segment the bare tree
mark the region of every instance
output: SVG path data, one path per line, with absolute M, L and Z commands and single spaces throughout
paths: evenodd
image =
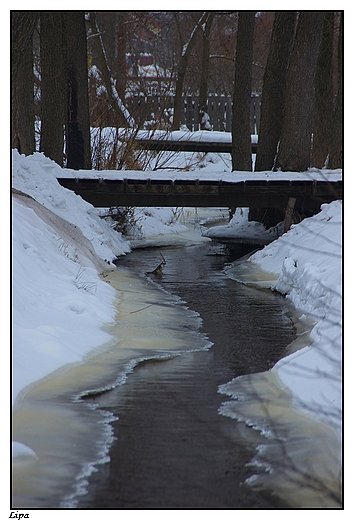
M 127 27 L 128 21 L 128 12 L 124 11 L 116 13 L 117 21 L 115 31 L 115 65 L 116 87 L 119 97 L 123 100 L 125 99 L 126 89 L 127 72 L 126 53 Z
M 24 53 L 30 44 L 30 40 L 32 40 L 33 33 L 38 22 L 39 16 L 39 11 L 11 11 L 11 27 L 12 35 L 11 33 L 12 45 L 12 80 L 14 80 L 19 70 L 20 65 L 24 57 Z
M 343 52 L 343 14 L 341 11 L 340 16 L 339 34 L 338 43 L 338 90 L 336 98 L 331 142 L 330 149 L 328 167 L 333 169 L 336 168 L 342 168 L 343 164 L 342 152 L 343 144 L 343 98 L 342 100 L 343 92 L 343 72 L 342 68 Z
M 276 162 L 276 167 L 284 171 L 304 171 L 310 166 L 311 150 L 311 133 L 314 98 L 314 81 L 318 54 L 320 46 L 325 12 L 301 11 L 299 17 L 293 49 L 290 60 L 286 81 L 285 103 L 283 124 L 278 156 Z
M 41 124 L 40 151 L 62 166 L 63 164 L 64 140 L 64 130 L 66 122 L 67 98 L 67 87 L 65 65 L 65 55 L 66 57 L 64 25 L 63 13 L 59 11 L 43 11 L 40 15 L 40 41 L 41 63 Z
M 179 130 L 180 126 L 180 118 L 182 103 L 183 88 L 189 57 L 198 37 L 200 27 L 206 22 L 209 16 L 209 13 L 204 12 L 199 18 L 192 31 L 187 42 L 183 45 L 177 69 L 177 75 L 175 91 L 174 106 L 174 112 L 172 126 L 172 130 Z
M 64 15 L 65 29 L 67 45 L 67 65 L 66 65 L 68 92 L 68 112 L 66 141 L 67 167 L 75 169 L 91 169 L 90 134 L 90 128 L 88 98 L 87 50 L 86 45 L 86 33 L 84 11 L 66 11 Z
M 296 11 L 276 11 L 275 16 L 269 53 L 263 83 L 260 122 L 255 170 L 260 171 L 272 170 L 274 164 L 281 132 L 284 108 L 285 82 L 293 40 L 296 19 L 297 15 Z
M 251 141 L 250 134 L 250 106 L 251 98 L 252 76 L 253 39 L 255 20 L 255 11 L 240 11 L 239 14 L 237 39 L 236 50 L 235 73 L 235 81 L 233 99 L 232 130 L 232 169 L 237 170 L 252 171 Z
M 313 143 L 312 150 L 311 165 L 320 168 L 324 167 L 329 152 L 333 120 L 333 63 L 332 65 L 333 49 L 334 12 L 326 12 L 324 21 L 322 39 L 318 57 L 315 78 L 315 96 L 313 122 Z
M 33 33 L 38 21 L 39 12 L 16 11 L 11 13 L 12 17 L 12 127 L 12 146 L 18 149 L 20 153 L 28 155 L 35 151 L 34 114 L 33 64 Z
M 260 171 L 272 170 L 274 165 L 281 133 L 284 110 L 285 82 L 292 46 L 297 15 L 296 11 L 277 11 L 275 15 L 271 40 L 268 58 L 263 81 L 261 110 L 255 170 Z M 249 208 L 249 220 L 262 222 L 268 229 L 284 219 L 284 213 L 276 208 Z
M 201 72 L 201 76 L 199 92 L 199 113 L 201 129 L 203 125 L 203 119 L 207 113 L 208 82 L 209 78 L 210 52 L 210 34 L 212 25 L 214 18 L 215 14 L 210 12 L 208 18 L 205 24 L 201 26 L 203 40 L 202 53 Z

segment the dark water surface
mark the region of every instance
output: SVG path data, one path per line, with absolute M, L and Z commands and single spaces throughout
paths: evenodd
M 272 293 L 243 286 L 228 278 L 223 271 L 224 264 L 234 260 L 223 247 L 207 243 L 196 246 L 160 249 L 167 264 L 163 267 L 163 275 L 154 279 L 165 289 L 182 298 L 191 309 L 199 313 L 203 321 L 201 330 L 214 344 L 208 351 L 186 352 L 172 359 L 163 361 L 153 360 L 140 364 L 128 377 L 126 383 L 96 399 L 100 407 L 120 418 L 114 424 L 115 441 L 110 450 L 111 463 L 100 466 L 90 478 L 88 494 L 79 500 L 78 508 L 145 509 L 226 509 L 259 509 L 287 507 L 269 493 L 261 495 L 243 483 L 255 471 L 246 465 L 255 454 L 254 443 L 262 440 L 258 433 L 244 425 L 219 414 L 218 410 L 226 395 L 218 394 L 218 387 L 239 375 L 264 371 L 273 366 L 294 338 L 294 332 L 289 319 L 285 316 L 283 298 Z M 118 262 L 139 274 L 151 271 L 162 261 L 157 249 L 137 250 Z

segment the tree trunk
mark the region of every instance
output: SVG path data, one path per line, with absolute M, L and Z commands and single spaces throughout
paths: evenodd
M 11 60 L 12 68 L 12 81 L 14 81 L 18 72 L 26 50 L 31 43 L 34 30 L 38 22 L 39 16 L 39 11 L 11 11 L 11 30 L 12 52 Z
M 88 82 L 87 59 L 86 36 L 85 20 L 83 11 L 68 11 L 63 13 L 65 22 L 65 31 L 67 43 L 67 68 L 68 102 L 68 110 L 66 144 L 67 160 L 67 167 L 75 169 L 91 169 L 90 128 L 88 97 Z
M 199 122 L 203 130 L 203 124 L 206 124 L 205 118 L 205 114 L 207 114 L 207 107 L 208 85 L 209 76 L 210 54 L 210 34 L 212 23 L 214 18 L 214 14 L 210 13 L 207 21 L 202 31 L 203 39 L 202 62 L 201 66 L 202 66 L 200 85 L 199 92 Z
M 177 76 L 175 89 L 174 104 L 174 109 L 172 127 L 172 131 L 180 129 L 180 123 L 182 103 L 183 88 L 189 57 L 194 46 L 197 40 L 199 29 L 207 20 L 209 16 L 209 13 L 204 13 L 200 18 L 193 30 L 191 34 L 188 42 L 183 46 L 177 72 Z
M 232 131 L 232 170 L 252 171 L 252 159 L 250 131 L 250 107 L 252 88 L 252 67 L 253 45 L 253 39 L 255 20 L 255 11 L 240 11 L 239 14 L 236 50 L 235 71 L 235 80 L 233 98 Z
M 263 81 L 261 110 L 255 170 L 260 171 L 272 170 L 273 169 L 281 132 L 284 106 L 285 82 L 293 40 L 295 25 L 297 14 L 295 11 L 277 11 L 275 15 L 270 47 L 268 58 Z
M 339 39 L 338 44 L 338 91 L 336 99 L 333 124 L 329 157 L 328 168 L 332 169 L 343 168 L 343 163 L 342 151 L 343 147 L 343 96 L 343 72 L 342 68 L 343 52 L 343 12 L 340 16 Z
M 12 77 L 14 78 L 12 84 L 12 147 L 18 149 L 19 153 L 29 155 L 35 152 L 34 112 L 34 92 L 33 69 L 33 52 L 32 35 L 26 41 L 25 47 L 21 46 L 21 59 L 17 59 L 16 71 L 13 71 Z
M 315 78 L 315 96 L 313 122 L 313 143 L 311 165 L 318 168 L 323 168 L 325 164 L 329 151 L 330 146 L 333 120 L 333 68 L 332 64 L 333 50 L 334 12 L 327 12 L 325 15 L 322 39 L 317 64 Z
M 119 97 L 123 100 L 125 99 L 127 76 L 126 49 L 127 26 L 128 16 L 128 12 L 125 11 L 117 13 L 117 22 L 115 34 L 115 60 L 116 70 L 115 74 L 116 80 L 116 86 Z
M 175 87 L 175 91 L 173 111 L 173 119 L 171 129 L 173 131 L 180 129 L 180 124 L 182 105 L 183 88 L 184 80 L 186 72 L 186 67 L 187 63 L 186 62 L 184 67 L 180 64 L 177 78 Z
M 41 132 L 40 151 L 63 167 L 64 137 L 64 130 L 66 119 L 66 104 L 67 100 L 66 91 L 67 88 L 65 70 L 65 48 L 63 14 L 59 11 L 54 11 L 48 12 L 42 11 L 40 17 L 41 22 L 40 28 L 41 70 Z
M 324 12 L 304 11 L 300 12 L 294 45 L 287 74 L 286 85 L 284 117 L 281 137 L 278 155 L 275 166 L 283 171 L 304 171 L 309 168 L 311 156 L 311 133 L 314 96 L 314 81 L 317 59 L 321 41 L 323 23 L 324 19 Z

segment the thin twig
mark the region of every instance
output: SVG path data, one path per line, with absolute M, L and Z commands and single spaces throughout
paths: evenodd
M 148 305 L 140 309 L 133 311 L 130 312 L 130 314 L 132 314 L 137 313 L 150 307 L 154 305 L 155 304 L 151 304 L 149 305 Z

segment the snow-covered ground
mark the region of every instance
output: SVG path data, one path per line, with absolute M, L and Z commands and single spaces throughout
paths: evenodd
M 311 320 L 314 324 L 306 346 L 281 359 L 272 370 L 285 386 L 291 390 L 293 405 L 303 412 L 333 427 L 339 438 L 341 437 L 342 355 L 342 201 L 336 201 L 329 204 L 323 204 L 320 213 L 299 223 L 263 249 L 250 256 L 246 262 L 236 262 L 227 269 L 228 275 L 239 282 L 272 289 L 284 294 L 296 308 L 299 321 Z M 240 229 L 243 233 L 246 225 L 240 224 Z M 235 237 L 240 233 L 235 226 Z M 224 388 L 228 394 L 228 384 Z
M 278 279 L 270 284 L 270 287 L 286 295 L 303 315 L 312 318 L 315 322 L 310 337 L 313 344 L 279 361 L 274 369 L 285 385 L 291 389 L 295 405 L 315 415 L 321 420 L 334 426 L 340 435 L 341 427 L 341 401 L 342 389 L 341 385 L 342 319 L 342 201 L 336 201 L 330 204 L 323 204 L 321 212 L 310 219 L 306 219 L 261 251 L 253 255 L 248 261 L 257 263 L 263 270 L 279 275 Z
M 238 239 L 240 242 L 242 238 L 243 243 L 262 244 L 267 244 L 278 238 L 283 232 L 284 227 L 283 223 L 278 223 L 278 225 L 268 229 L 260 222 L 249 222 L 247 218 L 248 216 L 248 208 L 238 208 L 231 219 L 228 224 L 211 227 L 203 232 L 203 235 L 212 239 L 227 240 L 233 240 Z
M 137 133 L 136 137 L 142 139 L 151 139 L 185 142 L 197 142 L 226 143 L 231 144 L 232 140 L 231 132 L 211 131 L 200 130 L 192 132 L 185 130 L 180 130 L 169 132 L 162 130 L 142 130 Z M 258 143 L 258 135 L 252 133 L 251 138 L 251 143 Z
M 99 217 L 98 211 L 72 192 L 60 186 L 55 178 L 72 176 L 73 172 L 62 169 L 40 153 L 25 157 L 13 151 L 13 188 L 18 191 L 13 194 L 13 231 L 13 407 L 27 386 L 66 364 L 83 360 L 86 354 L 104 343 L 108 337 L 101 327 L 114 319 L 115 290 L 100 278 L 99 274 L 108 269 L 114 269 L 113 259 L 130 251 L 130 243 L 113 229 L 112 224 Z M 251 257 L 245 264 L 273 273 L 270 287 L 285 294 L 303 316 L 310 316 L 316 322 L 311 334 L 311 344 L 281 360 L 273 369 L 292 394 L 295 407 L 333 427 L 340 437 L 341 429 L 341 332 L 342 288 L 341 271 L 342 203 L 337 201 L 330 204 L 325 204 L 319 214 L 304 221 Z M 177 233 L 187 228 L 175 221 L 172 210 L 167 208 L 143 213 L 140 223 L 140 236 Z M 330 175 L 341 178 L 341 171 L 328 173 L 315 171 L 300 175 L 312 177 Z M 15 443 L 13 455 L 31 454 L 31 449 Z M 246 226 L 243 218 L 231 222 L 236 234 L 239 226 Z M 205 169 L 198 171 L 198 177 L 205 173 Z

